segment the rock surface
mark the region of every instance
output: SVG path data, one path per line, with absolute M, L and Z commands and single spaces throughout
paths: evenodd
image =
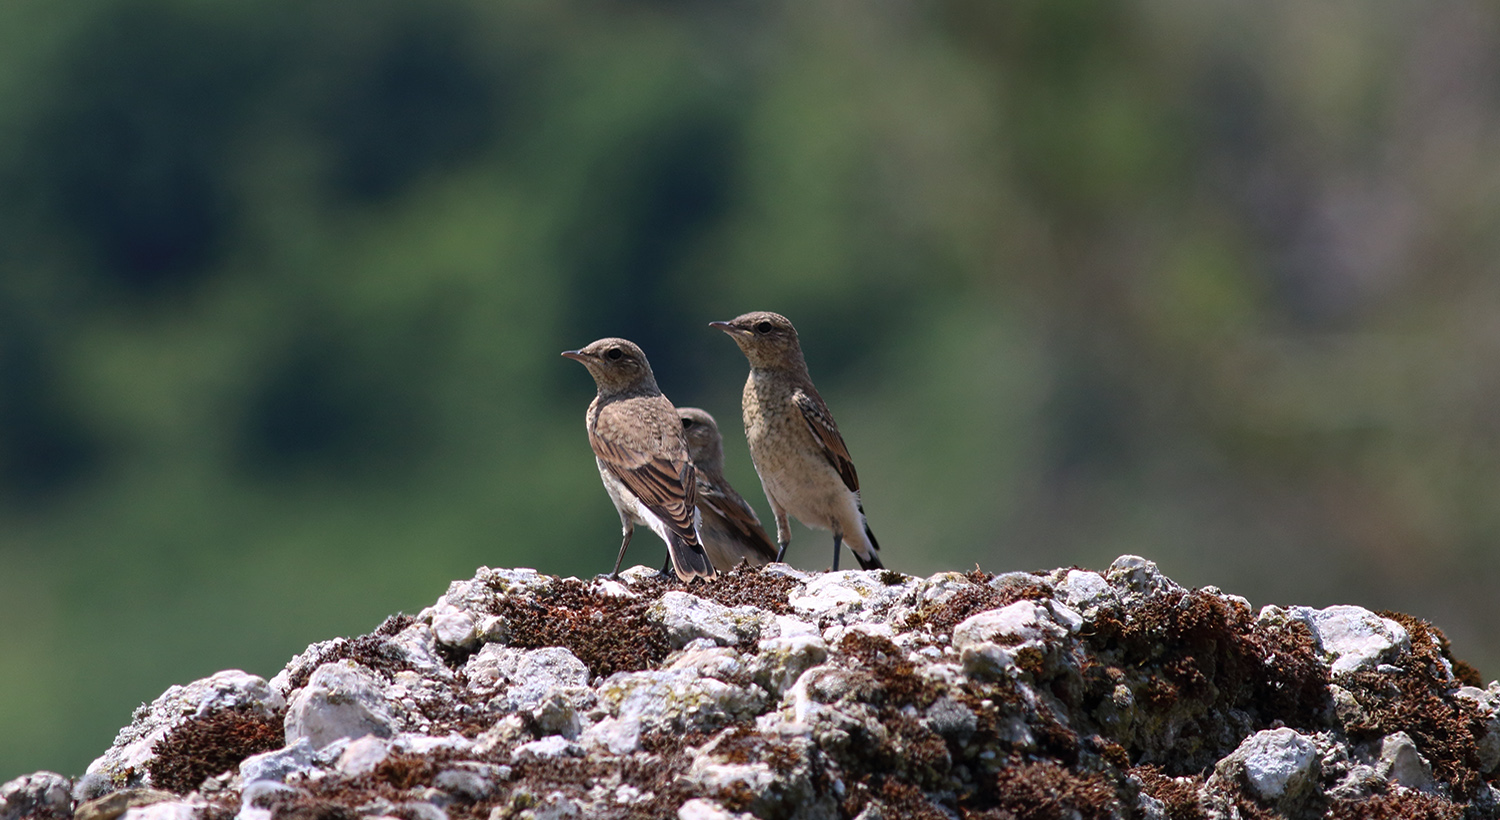
M 378 817 L 487 820 L 569 818 L 785 818 L 1050 818 L 1185 820 L 1216 818 L 1500 817 L 1500 684 L 1483 685 L 1471 668 L 1450 656 L 1440 631 L 1412 617 L 1345 606 L 1252 609 L 1244 599 L 1212 589 L 1184 590 L 1142 557 L 1124 556 L 1102 573 L 1075 568 L 1039 573 L 943 573 L 924 579 L 883 571 L 810 574 L 779 565 L 730 573 L 710 584 L 667 581 L 640 567 L 611 580 L 558 579 L 527 570 L 482 569 L 416 616 L 394 615 L 371 634 L 314 644 L 269 681 L 237 670 L 171 689 L 140 711 L 78 782 L 44 771 L 0 785 L 0 818 L 228 820 Z

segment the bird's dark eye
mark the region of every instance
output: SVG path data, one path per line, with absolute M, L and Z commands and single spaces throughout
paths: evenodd
M 768 334 L 772 329 L 772 323 L 768 321 L 762 321 L 755 326 L 755 330 L 759 333 L 764 334 Z
M 605 355 L 609 360 L 618 360 L 622 358 L 623 352 L 618 348 L 610 348 Z
M 691 419 L 684 418 L 682 421 L 682 425 L 685 430 L 694 426 L 695 422 Z

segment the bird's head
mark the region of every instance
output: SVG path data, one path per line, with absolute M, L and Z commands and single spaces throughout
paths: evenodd
M 695 464 L 702 468 L 722 470 L 723 452 L 721 435 L 715 420 L 707 411 L 693 407 L 677 408 L 689 453 Z
M 729 322 L 713 322 L 709 325 L 724 332 L 735 341 L 753 367 L 762 368 L 791 367 L 803 364 L 796 328 L 785 316 L 764 310 L 742 314 Z
M 598 340 L 578 350 L 564 351 L 561 355 L 579 362 L 584 365 L 594 379 L 601 395 L 611 395 L 636 391 L 656 391 L 656 385 L 652 371 L 643 351 L 635 344 L 625 339 L 612 337 Z

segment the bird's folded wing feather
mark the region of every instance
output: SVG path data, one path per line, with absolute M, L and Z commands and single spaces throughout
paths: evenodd
M 589 435 L 591 447 L 604 466 L 649 509 L 665 522 L 669 528 L 689 543 L 696 544 L 697 538 L 694 526 L 694 513 L 697 497 L 694 469 L 684 445 L 678 443 L 663 453 L 652 453 L 648 441 L 619 440 L 626 437 L 614 435 L 619 426 L 607 423 L 607 413 L 601 412 L 598 422 Z
M 773 559 L 777 551 L 752 510 L 744 500 L 730 489 L 725 488 L 700 474 L 697 486 L 699 507 L 706 506 L 715 513 L 746 542 L 751 544 L 768 559 Z
M 855 469 L 845 444 L 830 414 L 821 399 L 799 388 L 794 394 L 793 399 L 824 455 L 841 477 L 846 487 L 851 491 L 858 491 L 859 485 Z

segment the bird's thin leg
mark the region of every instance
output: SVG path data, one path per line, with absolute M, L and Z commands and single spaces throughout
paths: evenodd
M 670 580 L 676 578 L 675 569 L 672 560 L 671 552 L 669 550 L 662 568 L 660 571 L 660 575 L 665 578 Z
M 837 571 L 840 557 L 842 542 L 842 534 L 836 529 L 833 534 L 834 551 L 831 571 Z
M 609 578 L 617 578 L 619 568 L 625 555 L 633 533 L 633 523 L 628 520 L 624 520 L 622 525 L 623 533 L 622 541 L 617 559 Z
M 788 516 L 785 510 L 772 501 L 773 512 L 776 522 L 777 538 L 779 547 L 775 562 L 782 562 L 791 540 L 791 535 Z

